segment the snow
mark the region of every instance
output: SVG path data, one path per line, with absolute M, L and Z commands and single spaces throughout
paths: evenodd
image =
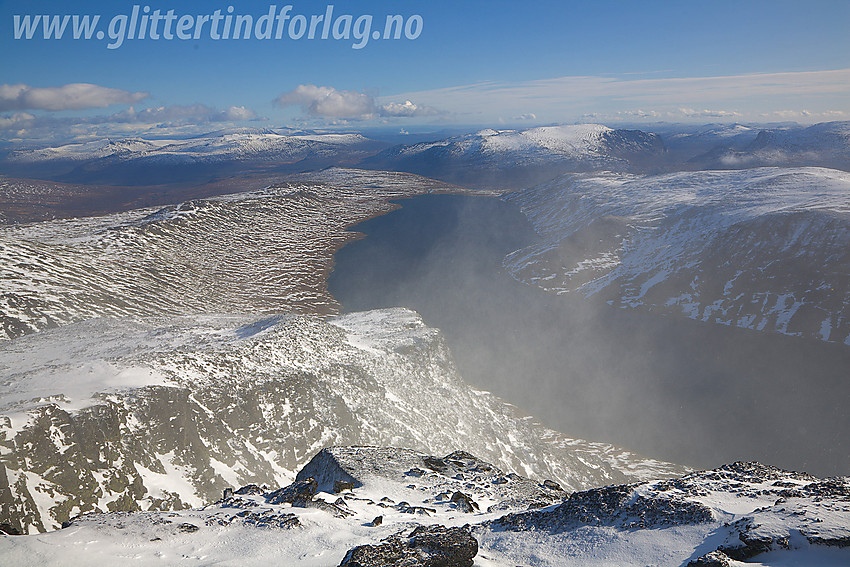
M 572 162 L 580 169 L 625 169 L 628 164 L 622 153 L 638 152 L 650 155 L 660 151 L 660 141 L 656 136 L 639 132 L 612 129 L 599 124 L 577 124 L 539 127 L 523 130 L 501 129 L 485 129 L 477 132 L 436 141 L 397 147 L 378 154 L 377 159 L 387 158 L 391 164 L 396 158 L 411 160 L 427 153 L 426 163 L 430 166 L 445 160 L 454 166 L 462 163 L 474 169 L 501 169 L 517 167 L 525 168 L 535 164 L 545 167 Z
M 69 411 L 76 410 L 95 404 L 95 394 L 119 392 L 150 385 L 164 385 L 168 383 L 163 375 L 152 369 L 119 364 L 103 359 L 115 345 L 106 341 L 83 345 L 53 340 L 55 333 L 48 331 L 43 334 L 22 338 L 12 343 L 5 343 L 0 352 L 0 367 L 11 370 L 4 378 L 2 392 L 0 396 L 0 411 L 19 412 L 49 400 Z
M 566 565 L 585 567 L 679 567 L 729 543 L 737 521 L 754 518 L 756 536 L 789 537 L 789 547 L 758 555 L 746 563 L 732 562 L 736 567 L 745 565 L 782 567 L 795 565 L 842 566 L 850 562 L 850 549 L 811 544 L 800 532 L 800 522 L 810 521 L 818 532 L 838 539 L 847 535 L 850 507 L 842 497 L 792 498 L 781 504 L 770 503 L 785 486 L 803 488 L 818 479 L 765 468 L 767 481 L 724 469 L 688 475 L 672 488 L 652 483 L 634 486 L 635 493 L 650 499 L 659 487 L 663 496 L 703 502 L 713 510 L 713 521 L 625 529 L 612 525 L 583 525 L 512 531 L 487 523 L 503 516 L 505 512 L 487 512 L 490 501 L 477 491 L 487 486 L 466 481 L 481 511 L 463 514 L 437 492 L 445 489 L 441 482 L 458 482 L 434 472 L 431 477 L 392 478 L 393 460 L 390 456 L 387 468 L 359 477 L 365 484 L 341 495 L 317 492 L 316 499 L 333 502 L 342 496 L 351 517 L 337 517 L 318 509 L 268 504 L 262 495 L 240 497 L 244 507 L 295 515 L 302 526 L 288 529 L 254 527 L 235 521 L 222 523 L 241 509 L 218 503 L 200 509 L 172 512 L 146 512 L 85 516 L 61 531 L 23 537 L 0 537 L 0 555 L 12 565 L 74 566 L 132 561 L 139 566 L 186 563 L 201 565 L 257 565 L 280 564 L 303 567 L 336 566 L 348 549 L 373 542 L 399 532 L 407 532 L 417 525 L 471 526 L 480 548 L 473 564 L 478 567 L 559 567 Z M 434 510 L 428 515 L 410 515 L 394 504 L 401 502 Z M 404 455 L 392 449 L 378 449 L 401 460 L 396 463 L 403 465 Z M 189 523 L 199 530 L 185 534 L 176 527 Z M 384 520 L 375 528 L 371 520 L 380 514 Z
M 310 133 L 281 134 L 270 130 L 235 129 L 215 132 L 187 139 L 149 139 L 134 138 L 112 141 L 107 139 L 38 149 L 12 151 L 8 159 L 14 163 L 38 163 L 54 161 L 83 161 L 107 158 L 119 158 L 123 160 L 139 159 L 178 162 L 255 158 L 264 159 L 298 159 L 323 151 L 354 146 L 369 141 L 360 134 Z
M 542 242 L 507 255 L 504 264 L 515 278 L 558 294 L 576 292 L 589 296 L 603 291 L 618 296 L 614 303 L 635 308 L 660 308 L 704 321 L 832 341 L 850 333 L 850 289 L 842 275 L 850 262 L 850 173 L 818 167 L 785 168 L 767 167 L 746 170 L 683 172 L 647 176 L 613 173 L 572 175 L 504 197 L 521 208 L 542 238 Z M 572 237 L 599 243 L 581 252 L 570 246 Z M 803 321 L 812 310 L 822 312 L 829 322 L 815 324 Z
M 135 463 L 135 467 L 139 472 L 150 495 L 156 498 L 166 499 L 172 495 L 179 495 L 182 500 L 193 506 L 200 506 L 203 502 L 196 494 L 196 490 L 193 484 L 187 480 L 188 475 L 185 466 L 175 464 L 175 455 L 173 451 L 165 454 L 152 454 L 153 458 L 163 466 L 165 473 L 160 473 L 147 468 L 139 463 Z

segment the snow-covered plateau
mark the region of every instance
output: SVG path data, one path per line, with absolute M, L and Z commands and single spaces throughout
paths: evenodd
M 390 200 L 435 192 L 458 190 L 441 183 L 408 174 L 337 169 L 330 169 L 303 177 L 298 181 L 249 192 L 187 202 L 162 208 L 140 209 L 102 216 L 75 218 L 0 227 L 0 340 L 67 323 L 95 317 L 234 312 L 285 312 L 334 313 L 339 306 L 327 291 L 326 276 L 333 264 L 333 252 L 359 236 L 348 230 L 352 225 L 398 207 Z

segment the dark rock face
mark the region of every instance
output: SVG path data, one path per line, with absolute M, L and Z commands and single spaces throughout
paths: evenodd
M 341 562 L 339 567 L 471 567 L 478 550 L 478 541 L 465 528 L 449 528 L 438 525 L 417 527 L 407 537 L 393 536 L 384 540 L 380 544 L 359 546 L 349 551 Z
M 479 510 L 478 504 L 468 495 L 457 490 L 451 497 L 451 502 L 453 502 L 457 505 L 458 509 L 466 513 L 470 513 Z
M 625 529 L 647 528 L 712 522 L 713 518 L 710 508 L 696 502 L 670 498 L 649 498 L 634 493 L 641 484 L 604 487 L 572 494 L 568 499 L 554 509 L 511 514 L 494 521 L 495 525 L 514 532 L 534 528 L 558 532 L 584 525 L 603 526 L 613 526 Z
M 294 514 L 278 514 L 271 510 L 260 511 L 250 510 L 246 510 L 236 514 L 234 518 L 241 520 L 244 524 L 259 527 L 268 527 L 286 529 L 297 527 L 302 524 Z
M 687 565 L 687 567 L 732 567 L 733 563 L 731 559 L 721 551 L 713 551 L 697 559 L 690 561 Z
M 0 523 L 0 533 L 8 535 L 21 535 L 20 531 L 9 523 L 8 522 Z
M 346 490 L 353 490 L 355 487 L 354 483 L 350 482 L 340 481 L 334 481 L 334 493 L 338 493 L 342 492 Z
M 785 549 L 789 548 L 789 536 L 770 536 L 753 534 L 751 531 L 755 527 L 750 517 L 735 523 L 738 534 L 738 539 L 741 544 L 722 546 L 717 550 L 737 561 L 746 561 L 761 554 L 778 548 Z
M 286 503 L 293 504 L 302 503 L 311 500 L 317 491 L 318 483 L 314 478 L 310 477 L 304 480 L 299 480 L 288 486 L 277 490 L 268 495 L 267 500 L 270 504 L 281 504 Z

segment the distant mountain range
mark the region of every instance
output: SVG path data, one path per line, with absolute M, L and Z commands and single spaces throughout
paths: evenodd
M 689 163 L 703 169 L 734 169 L 763 166 L 817 166 L 841 169 L 850 172 L 850 122 L 820 123 L 809 127 L 795 127 L 760 129 L 753 139 L 751 133 L 741 131 L 706 152 L 691 158 Z
M 241 128 L 211 132 L 204 135 L 183 139 L 150 139 L 132 138 L 116 140 L 107 139 L 42 148 L 11 150 L 4 160 L 4 170 L 15 176 L 49 176 L 60 181 L 85 183 L 139 185 L 206 179 L 238 171 L 244 174 L 253 168 L 284 173 L 299 172 L 333 165 L 352 164 L 377 151 L 385 145 L 355 133 L 343 134 Z
M 107 139 L 70 143 L 54 147 L 10 149 L 0 163 L 0 172 L 12 177 L 47 179 L 64 182 L 133 186 L 198 182 L 236 175 L 287 174 L 338 166 L 411 172 L 467 186 L 515 189 L 534 185 L 567 173 L 601 171 L 644 173 L 700 169 L 732 169 L 761 166 L 817 166 L 850 170 L 850 122 L 830 122 L 807 127 L 792 125 L 769 127 L 739 124 L 694 126 L 682 125 L 647 126 L 644 130 L 616 128 L 595 124 L 545 126 L 526 129 L 489 129 L 421 142 L 393 145 L 356 133 L 339 133 L 278 129 L 233 128 L 181 139 Z
M 482 130 L 473 134 L 459 136 L 437 141 L 398 146 L 383 151 L 361 162 L 361 166 L 373 168 L 406 171 L 463 184 L 505 187 L 514 187 L 533 184 L 569 171 L 612 170 L 631 170 L 649 166 L 657 161 L 666 150 L 660 136 L 636 130 L 618 130 L 600 125 L 588 124 L 544 127 L 521 130 Z

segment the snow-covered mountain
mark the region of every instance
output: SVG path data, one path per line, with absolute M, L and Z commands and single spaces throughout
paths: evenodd
M 313 154 L 333 151 L 339 147 L 355 147 L 367 144 L 371 142 L 361 134 L 286 133 L 282 134 L 272 130 L 243 128 L 212 132 L 205 135 L 184 139 L 151 139 L 131 138 L 115 140 L 106 139 L 44 148 L 11 151 L 7 159 L 10 163 L 36 163 L 54 161 L 74 161 L 78 162 L 112 158 L 129 161 L 143 159 L 152 164 L 159 162 L 174 162 L 223 161 L 237 159 L 266 160 L 298 160 Z
M 273 311 L 331 313 L 337 309 L 336 301 L 328 294 L 325 278 L 331 268 L 333 252 L 357 236 L 346 228 L 396 207 L 390 200 L 429 192 L 455 190 L 447 185 L 407 174 L 331 169 L 276 187 L 156 209 L 145 209 L 110 215 L 0 227 L 0 338 L 12 337 L 72 321 L 107 316 Z
M 508 255 L 505 262 L 516 278 L 555 293 L 577 292 L 601 298 L 611 304 L 685 316 L 702 321 L 850 344 L 850 173 L 817 168 L 760 168 L 736 171 L 705 171 L 646 176 L 611 173 L 569 176 L 505 197 L 523 209 L 544 242 Z
M 728 143 L 724 143 L 690 160 L 692 164 L 698 165 L 702 168 L 724 168 L 735 169 L 744 167 L 767 166 L 820 166 L 850 171 L 850 121 L 815 124 L 809 127 L 791 127 L 766 129 L 760 130 L 755 138 L 744 144 L 734 142 L 748 139 L 745 137 L 731 137 Z
M 218 131 L 186 139 L 150 139 L 132 138 L 115 140 L 105 139 L 79 143 L 71 143 L 55 147 L 13 150 L 6 156 L 2 166 L 17 175 L 50 174 L 60 181 L 136 184 L 173 182 L 175 174 L 180 179 L 200 176 L 205 172 L 219 173 L 230 167 L 243 171 L 258 167 L 301 170 L 356 162 L 386 146 L 356 133 L 329 133 L 305 131 L 278 131 L 267 129 L 240 128 Z
M 641 167 L 653 162 L 665 151 L 660 136 L 636 130 L 615 130 L 602 125 L 586 124 L 539 127 L 526 130 L 499 130 L 487 129 L 471 134 L 436 141 L 393 147 L 363 161 L 362 166 L 413 172 L 456 182 L 492 185 L 502 187 L 514 187 L 542 181 L 568 171 L 609 170 L 628 170 L 632 167 Z
M 366 444 L 407 447 L 431 453 L 447 453 L 464 447 L 510 471 L 556 480 L 569 489 L 682 473 L 683 467 L 648 459 L 607 444 L 572 439 L 542 426 L 491 394 L 473 389 L 459 378 L 442 335 L 409 310 L 395 309 L 351 314 L 324 321 L 313 316 L 213 316 L 99 319 L 68 325 L 0 343 L 0 366 L 3 370 L 0 423 L 0 520 L 25 533 L 53 529 L 81 512 L 174 509 L 214 501 L 225 488 L 249 483 L 285 485 L 318 450 L 329 445 Z
M 407 567 L 587 566 L 732 567 L 750 565 L 812 565 L 838 567 L 850 562 L 850 478 L 821 479 L 754 463 L 737 463 L 676 478 L 598 488 L 569 494 L 551 480 L 540 483 L 503 470 L 462 450 L 440 457 L 404 449 L 360 446 L 323 449 L 299 472 L 296 482 L 282 488 L 247 485 L 207 506 L 188 511 L 91 514 L 74 519 L 61 530 L 47 534 L 0 538 L 0 553 L 16 565 L 71 565 L 109 564 L 131 556 L 135 565 L 187 562 L 222 565 L 269 565 L 365 567 Z

